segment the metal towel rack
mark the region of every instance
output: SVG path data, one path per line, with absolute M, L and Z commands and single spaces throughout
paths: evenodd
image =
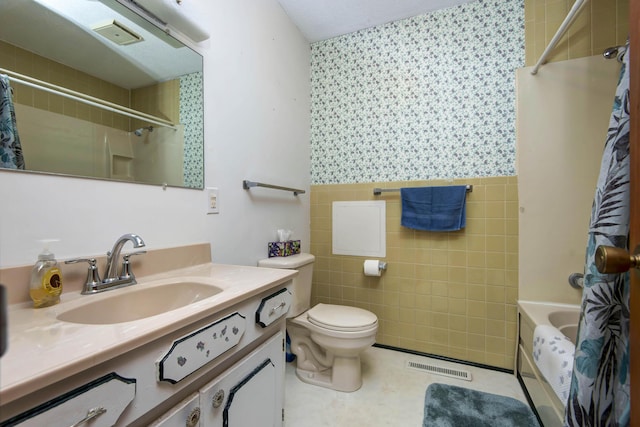
M 373 195 L 379 195 L 383 192 L 398 192 L 402 189 L 398 188 L 390 189 L 377 188 L 374 188 L 373 191 Z M 472 192 L 473 190 L 473 185 L 468 184 L 467 186 L 466 184 L 466 189 L 467 193 Z
M 243 180 L 243 189 L 248 190 L 253 187 L 262 187 L 280 190 L 293 192 L 294 195 L 303 194 L 307 191 L 299 189 L 274 185 L 251 181 L 247 180 Z

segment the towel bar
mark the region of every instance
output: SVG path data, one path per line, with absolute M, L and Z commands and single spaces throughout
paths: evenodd
M 293 192 L 294 195 L 303 194 L 305 193 L 305 190 L 297 189 L 293 188 L 274 185 L 251 181 L 247 180 L 243 180 L 243 189 L 248 190 L 252 187 L 262 187 L 280 190 Z
M 390 189 L 377 188 L 374 188 L 373 191 L 373 195 L 379 195 L 383 192 L 398 192 L 402 189 L 398 188 Z M 466 185 L 466 189 L 467 193 L 472 192 L 473 190 L 473 185 L 468 184 L 470 185 Z

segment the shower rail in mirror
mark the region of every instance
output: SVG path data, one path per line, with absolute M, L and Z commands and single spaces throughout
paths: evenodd
M 0 73 L 7 75 L 10 80 L 30 87 L 67 98 L 122 115 L 154 124 L 160 126 L 176 129 L 176 125 L 169 121 L 149 114 L 138 111 L 98 98 L 78 92 L 40 80 L 2 68 L 0 68 Z

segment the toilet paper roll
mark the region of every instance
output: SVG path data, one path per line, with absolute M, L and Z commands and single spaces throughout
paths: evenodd
M 364 274 L 367 276 L 381 276 L 380 260 L 365 260 L 364 263 Z

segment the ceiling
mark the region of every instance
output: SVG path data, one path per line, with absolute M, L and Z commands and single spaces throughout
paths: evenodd
M 470 2 L 475 0 L 278 0 L 287 14 L 309 42 L 315 42 L 387 23 L 423 14 L 439 9 L 443 9 Z

